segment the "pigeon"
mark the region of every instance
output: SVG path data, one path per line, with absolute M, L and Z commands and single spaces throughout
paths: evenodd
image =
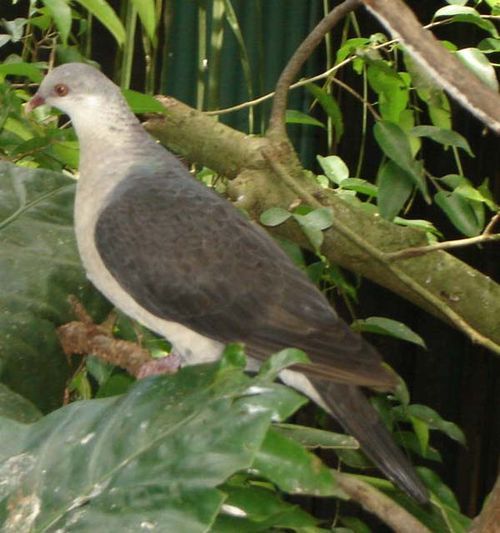
M 144 129 L 125 101 L 119 88 L 96 68 L 83 63 L 69 63 L 57 67 L 47 74 L 36 93 L 27 104 L 29 110 L 43 104 L 53 106 L 70 117 L 80 143 L 80 158 L 74 217 L 78 249 L 88 277 L 100 292 L 121 311 L 168 340 L 184 366 L 217 361 L 228 343 L 242 343 L 251 361 L 257 365 L 279 350 L 293 346 L 307 353 L 311 363 L 292 366 L 279 374 L 283 382 L 304 394 L 338 420 L 345 430 L 357 439 L 365 453 L 385 476 L 420 503 L 428 502 L 428 492 L 403 452 L 399 449 L 360 387 L 390 390 L 397 384 L 394 374 L 383 366 L 380 354 L 340 318 L 324 296 L 263 229 L 243 216 L 231 203 L 195 179 L 179 159 L 155 141 Z

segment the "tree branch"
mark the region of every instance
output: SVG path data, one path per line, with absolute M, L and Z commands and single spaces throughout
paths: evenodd
M 445 241 L 425 246 L 410 248 L 384 254 L 387 260 L 392 261 L 418 256 L 439 250 L 451 249 L 460 247 L 464 247 L 482 243 L 500 240 L 500 234 L 484 233 L 475 237 Z
M 478 117 L 481 121 L 498 134 L 500 133 L 500 95 L 478 79 L 478 77 L 465 67 L 455 55 L 448 52 L 432 34 L 423 28 L 411 10 L 402 0 L 361 0 L 365 6 L 389 31 L 394 38 L 398 39 L 416 62 L 460 104 Z
M 500 287 L 489 278 L 442 250 L 425 256 L 410 258 L 395 265 L 385 259 L 385 254 L 407 248 L 424 246 L 427 242 L 423 232 L 389 223 L 377 215 L 369 214 L 353 203 L 342 200 L 334 191 L 320 188 L 315 181 L 305 176 L 295 154 L 285 150 L 283 154 L 269 139 L 250 136 L 234 130 L 195 110 L 171 98 L 159 98 L 167 109 L 167 117 L 153 117 L 145 123 L 146 128 L 166 146 L 189 159 L 209 167 L 232 180 L 228 188 L 231 197 L 257 219 L 264 210 L 274 206 L 288 207 L 299 198 L 308 204 L 332 207 L 335 226 L 326 231 L 322 251 L 329 260 L 364 276 L 398 294 L 459 329 L 472 339 L 500 354 L 500 335 L 497 319 L 500 314 Z M 270 230 L 309 247 L 299 227 L 291 221 Z M 283 182 L 283 172 L 293 180 L 294 186 Z M 274 162 L 274 167 L 269 161 L 270 157 Z
M 498 533 L 500 513 L 500 475 L 499 475 L 491 492 L 487 498 L 481 513 L 474 519 L 472 527 L 469 533 L 492 533 L 497 531 Z
M 289 89 L 305 62 L 327 33 L 333 29 L 337 23 L 341 20 L 349 13 L 357 8 L 361 4 L 360 0 L 346 0 L 337 6 L 325 17 L 320 22 L 312 31 L 295 51 L 288 63 L 282 72 L 275 88 L 275 92 L 268 130 L 266 136 L 277 141 L 287 139 L 285 124 L 285 115 L 288 98 L 288 93 Z
M 428 529 L 412 515 L 393 500 L 367 483 L 361 480 L 347 474 L 336 473 L 335 478 L 337 479 L 339 487 L 353 500 L 357 502 L 367 511 L 373 514 L 398 533 L 431 533 Z

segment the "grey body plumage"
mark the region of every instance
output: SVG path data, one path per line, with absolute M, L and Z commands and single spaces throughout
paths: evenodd
M 117 87 L 98 71 L 86 65 L 69 64 L 57 68 L 46 77 L 36 96 L 67 113 L 73 121 L 81 146 L 80 176 L 75 205 L 75 226 L 79 250 L 89 277 L 100 291 L 121 310 L 171 341 L 186 365 L 216 360 L 227 342 L 244 342 L 250 357 L 259 360 L 285 347 L 294 346 L 307 352 L 313 363 L 284 371 L 281 377 L 287 383 L 303 392 L 336 417 L 345 428 L 359 440 L 365 451 L 389 478 L 420 501 L 427 501 L 426 490 L 369 403 L 356 385 L 391 387 L 395 378 L 382 367 L 379 354 L 339 318 L 323 296 L 264 231 L 246 220 L 234 207 L 195 180 L 175 157 L 156 143 L 144 130 L 126 105 Z M 59 97 L 54 88 L 61 84 L 68 88 L 68 94 Z

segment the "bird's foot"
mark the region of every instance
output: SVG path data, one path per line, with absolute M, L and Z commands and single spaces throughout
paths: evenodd
M 177 372 L 181 363 L 181 359 L 179 355 L 172 351 L 168 356 L 152 359 L 142 364 L 136 374 L 137 379 L 141 379 L 150 376 L 164 374 L 173 374 Z

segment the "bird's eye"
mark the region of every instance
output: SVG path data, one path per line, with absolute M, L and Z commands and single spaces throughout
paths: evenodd
M 54 88 L 54 93 L 55 91 L 56 95 L 62 97 L 67 95 L 69 91 L 69 89 L 67 85 L 63 84 L 56 84 Z

